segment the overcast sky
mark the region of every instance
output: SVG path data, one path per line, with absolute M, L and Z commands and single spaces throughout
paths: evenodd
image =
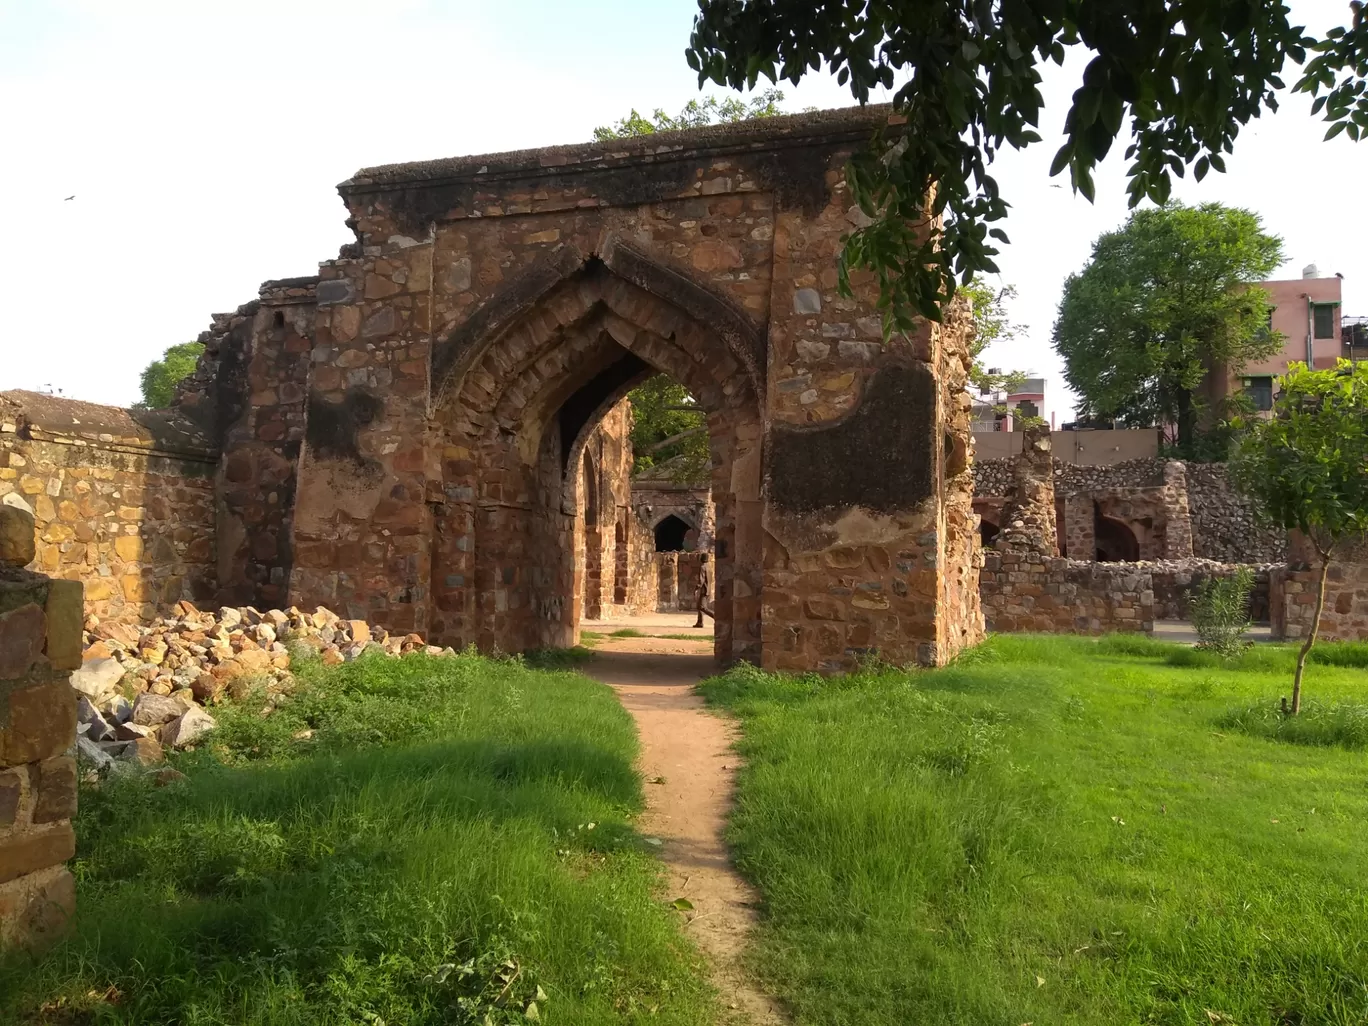
M 0 190 L 10 242 L 0 252 L 5 303 L 0 328 L 0 388 L 50 388 L 79 399 L 124 404 L 137 399 L 140 368 L 170 345 L 195 338 L 214 313 L 248 302 L 264 279 L 308 274 L 351 238 L 335 185 L 361 166 L 579 141 L 631 108 L 676 110 L 698 90 L 684 59 L 694 0 L 529 0 L 422 2 L 418 0 L 235 0 L 221 3 L 0 0 Z M 1310 118 L 1308 99 L 1287 95 L 1282 110 L 1242 132 L 1226 174 L 1178 184 L 1177 198 L 1250 207 L 1286 242 L 1286 278 L 1314 260 L 1324 274 L 1343 273 L 1346 313 L 1368 313 L 1368 143 L 1321 142 L 1325 126 Z M 989 362 L 1048 376 L 1047 408 L 1067 418 L 1068 402 L 1049 335 L 1063 279 L 1085 263 L 1092 240 L 1126 218 L 1121 145 L 1098 174 L 1096 204 L 1089 204 L 1047 173 L 1079 67 L 1073 62 L 1047 79 L 1045 143 L 999 160 L 995 172 L 1012 207 L 1001 277 L 1021 292 L 1010 312 L 1030 330 Z M 786 108 L 848 106 L 850 95 L 830 80 L 815 79 L 787 93 Z M 1315 32 L 1347 20 L 1341 0 L 1292 0 L 1293 14 Z

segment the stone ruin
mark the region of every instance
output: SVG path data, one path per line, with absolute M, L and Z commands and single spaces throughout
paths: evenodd
M 716 658 L 780 669 L 842 670 L 873 654 L 896 663 L 940 664 L 981 637 L 969 453 L 968 310 L 961 304 L 885 344 L 871 276 L 853 274 L 854 296 L 838 293 L 835 262 L 843 236 L 863 221 L 843 178 L 848 156 L 891 117 L 884 107 L 807 114 L 631 139 L 364 169 L 339 187 L 356 239 L 311 277 L 266 282 L 255 300 L 213 321 L 201 362 L 170 411 L 134 412 L 16 392 L 0 399 L 0 492 L 38 517 L 38 570 L 87 585 L 88 612 L 98 620 L 149 620 L 179 602 L 263 608 L 318 607 L 437 644 L 507 651 L 573 644 L 584 612 L 668 601 L 689 590 L 690 559 L 657 560 L 623 469 L 622 397 L 649 374 L 668 372 L 708 411 Z
M 35 558 L 33 517 L 11 505 L 0 505 L 0 948 L 38 946 L 60 933 L 74 910 L 74 880 L 64 863 L 74 855 L 75 841 L 72 825 L 77 795 L 76 764 L 70 753 L 76 738 L 76 699 L 68 678 L 82 663 L 82 587 L 74 581 L 54 580 L 23 568 Z
M 1188 619 L 1194 590 L 1207 578 L 1229 576 L 1244 566 L 1255 573 L 1249 611 L 1252 620 L 1269 624 L 1274 639 L 1304 638 L 1313 614 L 1316 574 L 1313 555 L 1299 539 L 1284 537 L 1259 523 L 1249 502 L 1231 487 L 1222 464 L 1186 464 L 1177 460 L 1139 459 L 1104 467 L 1063 463 L 1051 457 L 1050 433 L 1042 427 L 1027 429 L 1019 457 L 975 465 L 977 509 L 985 552 L 979 594 L 987 630 L 1091 633 L 1152 630 L 1155 619 Z M 1368 639 L 1368 551 L 1350 551 L 1331 566 L 1321 632 L 1327 640 Z

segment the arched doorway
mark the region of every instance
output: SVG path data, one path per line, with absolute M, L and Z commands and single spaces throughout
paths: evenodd
M 986 519 L 981 519 L 979 529 L 981 544 L 984 549 L 988 549 L 992 547 L 999 533 L 999 529 L 997 525 Z
M 746 360 L 735 352 L 735 330 L 724 335 L 696 316 L 721 301 L 708 295 L 690 302 L 691 313 L 622 278 L 598 261 L 591 261 L 529 305 L 502 330 L 482 338 L 458 339 L 435 420 L 446 450 L 470 456 L 444 464 L 444 495 L 460 494 L 467 502 L 444 504 L 438 542 L 432 573 L 434 604 L 442 613 L 444 639 L 475 640 L 481 649 L 511 651 L 572 644 L 588 597 L 590 508 L 597 508 L 600 539 L 611 517 L 615 534 L 631 529 L 631 507 L 608 508 L 603 492 L 590 500 L 584 455 L 593 431 L 630 390 L 655 373 L 666 373 L 685 386 L 706 415 L 715 506 L 715 653 L 721 662 L 759 658 L 762 557 L 760 521 L 760 406 L 756 384 Z M 600 583 L 601 605 L 609 589 Z M 587 553 L 577 566 L 576 551 Z
M 670 514 L 659 521 L 653 528 L 655 552 L 678 552 L 684 550 L 686 534 L 693 528 L 686 521 L 674 514 Z
M 1100 515 L 1096 519 L 1095 530 L 1096 560 L 1100 562 L 1133 562 L 1139 559 L 1139 545 L 1135 535 L 1129 527 L 1121 521 L 1111 517 Z

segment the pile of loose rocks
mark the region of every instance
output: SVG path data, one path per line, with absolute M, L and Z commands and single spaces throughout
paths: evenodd
M 321 606 L 311 613 L 297 609 L 259 611 L 251 607 L 225 607 L 211 613 L 181 601 L 172 614 L 142 625 L 86 619 L 84 665 L 70 676 L 72 687 L 79 693 L 77 755 L 95 772 L 155 767 L 164 760 L 164 750 L 190 748 L 217 724 L 207 709 L 226 696 L 238 699 L 261 687 L 269 697 L 290 690 L 291 646 L 312 648 L 326 666 L 350 662 L 368 650 L 395 656 L 408 653 L 452 654 L 452 650 L 427 645 L 419 634 L 392 635 L 361 620 L 348 620 Z M 178 776 L 172 769 L 155 770 L 163 779 Z

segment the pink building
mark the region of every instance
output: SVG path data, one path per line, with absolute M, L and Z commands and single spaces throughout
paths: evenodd
M 1238 371 L 1238 376 L 1213 374 L 1209 384 L 1214 399 L 1241 388 L 1248 393 L 1259 410 L 1271 409 L 1277 377 L 1286 373 L 1290 362 L 1303 362 L 1317 369 L 1333 368 L 1344 350 L 1341 338 L 1341 278 L 1337 276 L 1321 278 L 1315 264 L 1306 266 L 1300 279 L 1267 281 L 1260 283 L 1267 292 L 1273 305 L 1270 327 L 1284 337 L 1282 350 L 1268 359 L 1250 362 Z
M 1253 360 L 1235 373 L 1214 371 L 1207 378 L 1207 397 L 1213 409 L 1219 408 L 1219 400 L 1236 391 L 1245 391 L 1254 402 L 1254 409 L 1271 410 L 1279 376 L 1287 374 L 1287 365 L 1294 363 L 1308 364 L 1317 369 L 1332 368 L 1345 351 L 1339 329 L 1339 296 L 1341 292 L 1341 278 L 1320 278 L 1315 264 L 1307 264 L 1301 277 L 1279 282 L 1260 282 L 1272 303 L 1271 328 L 1283 337 L 1282 350 L 1265 360 Z

